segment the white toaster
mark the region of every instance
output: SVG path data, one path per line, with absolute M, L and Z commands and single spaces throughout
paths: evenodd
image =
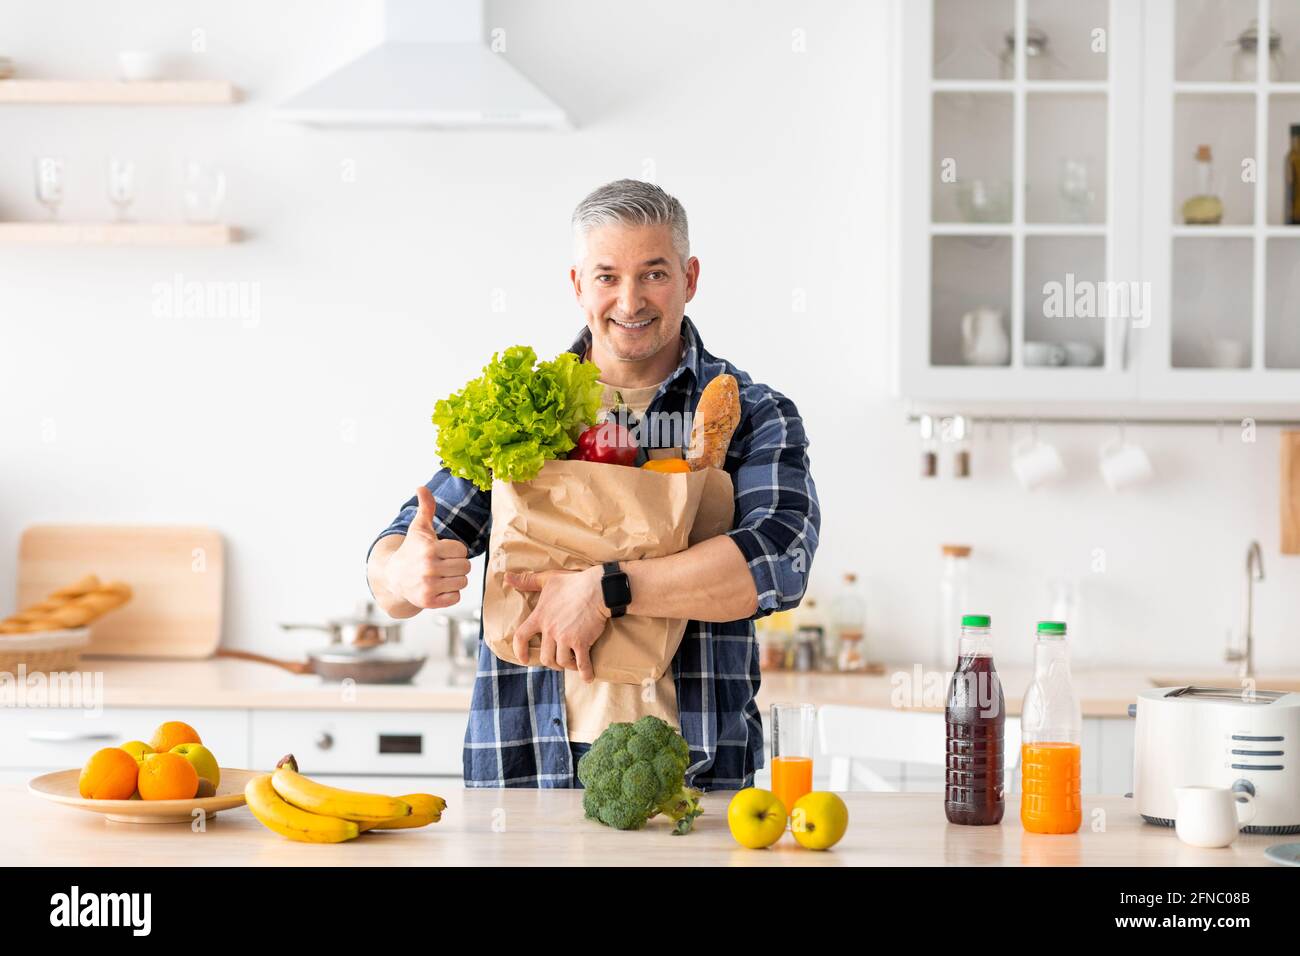
M 1135 712 L 1134 799 L 1137 810 L 1148 823 L 1171 826 L 1175 823 L 1175 787 L 1190 785 L 1229 787 L 1252 794 L 1256 812 L 1245 832 L 1275 834 L 1300 832 L 1300 694 L 1296 693 L 1185 686 L 1144 690 L 1138 696 Z

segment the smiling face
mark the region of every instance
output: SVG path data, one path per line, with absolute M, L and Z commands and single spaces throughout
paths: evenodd
M 670 375 L 679 360 L 679 340 L 685 304 L 694 297 L 699 271 L 699 261 L 691 256 L 684 265 L 674 247 L 668 225 L 631 225 L 616 223 L 591 229 L 578 247 L 579 262 L 571 272 L 575 292 L 592 335 L 592 360 L 601 370 L 603 382 L 626 387 L 654 384 Z

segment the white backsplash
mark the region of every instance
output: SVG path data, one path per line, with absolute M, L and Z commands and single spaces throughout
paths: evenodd
M 685 202 L 703 275 L 690 312 L 709 347 L 792 397 L 806 417 L 824 518 L 812 589 L 828 599 L 845 569 L 864 575 L 871 600 L 870 640 L 894 660 L 929 645 L 942 541 L 971 543 L 1000 661 L 1027 662 L 1048 576 L 1078 577 L 1085 613 L 1078 640 L 1087 660 L 1179 668 L 1220 666 L 1225 628 L 1239 621 L 1247 541 L 1261 540 L 1268 577 L 1256 591 L 1259 667 L 1300 666 L 1292 623 L 1300 593 L 1300 558 L 1278 556 L 1278 434 L 1264 429 L 1254 445 L 1208 429 L 1129 429 L 1151 452 L 1159 478 L 1143 490 L 1112 496 L 1096 474 L 1095 447 L 1113 433 L 1106 427 L 1040 430 L 1064 452 L 1069 479 L 1027 495 L 1011 479 L 1006 428 L 977 429 L 971 479 L 920 480 L 915 434 L 889 392 L 891 303 L 911 293 L 893 286 L 888 130 L 889 33 L 877 3 L 805 5 L 764 0 L 738 18 L 733 5 L 667 1 L 658 15 L 592 0 L 488 3 L 489 23 L 506 28 L 511 59 L 577 118 L 577 133 L 365 133 L 311 130 L 271 123 L 269 109 L 376 38 L 377 4 L 238 1 L 177 9 L 171 4 L 49 2 L 0 8 L 4 53 L 33 75 L 113 75 L 116 49 L 148 43 L 187 48 L 193 29 L 205 29 L 209 48 L 191 72 L 235 81 L 249 101 L 232 109 L 6 108 L 0 171 L 0 207 L 6 217 L 33 218 L 31 156 L 54 151 L 69 161 L 67 219 L 106 218 L 102 170 L 110 152 L 139 159 L 140 218 L 179 217 L 178 164 L 192 156 L 226 168 L 231 221 L 249 231 L 247 242 L 221 249 L 6 248 L 0 296 L 0 582 L 13 582 L 20 529 L 45 521 L 208 523 L 228 540 L 227 645 L 282 654 L 300 649 L 275 623 L 347 614 L 364 594 L 363 559 L 369 541 L 435 467 L 431 405 L 478 371 L 493 350 L 528 342 L 544 353 L 565 349 L 581 324 L 568 281 L 568 215 L 590 188 L 621 175 L 655 179 Z M 156 312 L 157 286 L 182 281 L 256 283 L 256 317 L 171 318 Z M 121 33 L 123 23 L 149 22 L 154 33 L 142 41 Z M 793 30 L 803 30 L 807 52 L 792 50 Z

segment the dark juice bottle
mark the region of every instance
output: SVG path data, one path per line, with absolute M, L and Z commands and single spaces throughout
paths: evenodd
M 968 825 L 991 825 L 1000 823 L 1004 812 L 1004 734 L 1005 716 L 1004 697 L 992 657 L 989 616 L 965 615 L 962 620 L 958 665 L 949 687 L 945 710 L 946 740 L 945 812 L 949 823 Z

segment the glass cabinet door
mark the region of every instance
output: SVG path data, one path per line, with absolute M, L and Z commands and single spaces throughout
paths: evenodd
M 1020 400 L 1045 398 L 1121 399 L 1137 392 L 1121 318 L 1107 311 L 1132 297 L 1115 295 L 1114 285 L 1137 280 L 1140 179 L 1131 167 L 1126 185 L 1115 180 L 1116 161 L 1138 136 L 1139 103 L 1116 103 L 1117 83 L 1140 83 L 1139 4 L 1118 0 L 936 0 L 903 4 L 905 84 L 900 125 L 902 172 L 914 185 L 899 204 L 905 261 L 919 263 L 915 270 L 904 267 L 901 288 L 900 391 L 911 398 Z
M 1300 401 L 1300 300 L 1294 278 L 1300 268 L 1300 208 L 1289 185 L 1300 173 L 1300 0 L 1148 0 L 1145 130 L 1147 234 L 1143 263 L 1152 283 L 1153 322 L 1140 333 L 1143 362 L 1139 392 L 1143 397 L 1205 402 Z

